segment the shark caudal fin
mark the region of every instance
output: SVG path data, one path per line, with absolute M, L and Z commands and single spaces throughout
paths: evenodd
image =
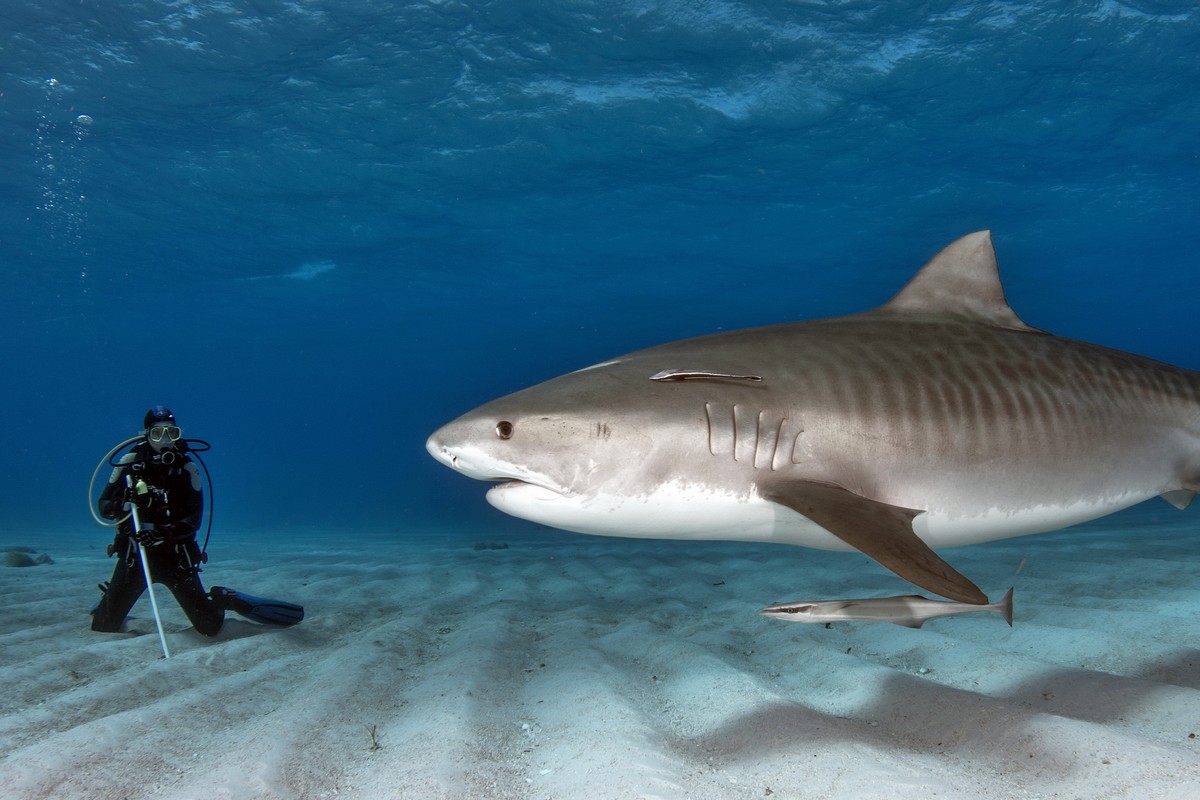
M 1013 625 L 1013 596 L 1014 590 L 1011 586 L 1002 599 L 995 604 L 996 610 L 1004 619 L 1010 627 Z

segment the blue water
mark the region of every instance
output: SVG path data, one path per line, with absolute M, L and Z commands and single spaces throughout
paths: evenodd
M 0 325 L 7 377 L 0 401 L 0 526 L 9 531 L 89 525 L 83 494 L 94 464 L 111 445 L 136 432 L 148 404 L 170 404 L 189 435 L 211 440 L 218 530 L 348 529 L 406 534 L 436 526 L 526 526 L 488 508 L 478 485 L 434 464 L 422 443 L 435 426 L 494 396 L 631 349 L 716 330 L 858 311 L 885 301 L 937 249 L 969 230 L 992 228 L 1011 303 L 1030 324 L 1200 369 L 1195 322 L 1200 171 L 1200 14 L 1191 0 L 1075 2 L 705 2 L 486 2 L 5 0 L 0 6 Z

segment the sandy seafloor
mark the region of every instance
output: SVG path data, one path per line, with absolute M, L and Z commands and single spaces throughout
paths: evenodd
M 942 618 L 917 631 L 886 624 L 807 626 L 761 618 L 755 611 L 775 601 L 908 593 L 908 586 L 860 556 L 778 546 L 602 539 L 536 529 L 496 550 L 475 550 L 487 531 L 411 532 L 361 536 L 330 531 L 255 542 L 256 531 L 221 531 L 213 539 L 205 582 L 303 602 L 309 617 L 295 629 L 271 629 L 232 617 L 214 640 L 197 636 L 164 591 L 162 604 L 173 658 L 162 660 L 148 601 L 139 601 L 123 634 L 93 634 L 87 613 L 112 565 L 102 556 L 108 533 L 98 528 L 60 533 L 4 532 L 0 546 L 27 545 L 49 552 L 54 565 L 0 569 L 0 796 L 7 798 L 1080 798 L 1200 798 L 1200 517 L 1154 501 L 1139 510 L 1072 530 L 947 551 L 948 559 L 994 595 L 1016 586 L 1016 625 L 1010 629 L 995 615 Z

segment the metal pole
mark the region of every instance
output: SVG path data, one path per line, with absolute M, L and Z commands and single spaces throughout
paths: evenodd
M 144 545 L 138 543 L 139 555 L 152 608 L 165 659 L 169 659 L 170 655 L 153 587 L 151 574 L 148 562 L 146 549 Z M 134 534 L 140 533 L 141 527 L 138 506 L 131 500 L 130 505 Z M 133 483 L 132 476 L 126 475 L 127 486 L 133 489 Z

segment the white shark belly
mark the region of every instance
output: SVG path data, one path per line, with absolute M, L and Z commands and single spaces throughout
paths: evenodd
M 936 511 L 919 514 L 912 522 L 914 532 L 932 548 L 962 546 L 1056 530 L 1099 518 L 1139 503 L 1155 495 L 1130 492 L 1100 499 L 1058 503 L 1048 503 L 1013 509 L 991 508 L 971 513 L 950 514 Z
M 617 537 L 698 540 L 781 542 L 823 549 L 849 549 L 845 544 L 816 524 L 789 509 L 767 501 L 757 496 L 713 489 L 704 485 L 670 482 L 659 486 L 651 493 L 637 496 L 600 493 L 585 495 L 564 495 L 530 484 L 515 483 L 501 484 L 488 491 L 487 499 L 496 508 L 514 516 L 573 532 Z
M 814 522 L 788 508 L 761 498 L 756 493 L 744 494 L 713 489 L 703 485 L 669 481 L 646 495 L 636 496 L 601 493 L 590 495 L 565 495 L 527 483 L 499 484 L 487 492 L 487 500 L 496 508 L 511 515 L 561 529 L 586 534 L 633 538 L 774 542 L 828 550 L 851 551 L 850 546 Z M 994 508 L 959 512 L 933 511 L 920 514 L 912 522 L 915 533 L 933 548 L 954 547 L 1055 530 L 1104 516 L 1148 499 L 1151 494 L 1128 492 L 1099 499 L 1036 505 L 1015 509 Z

